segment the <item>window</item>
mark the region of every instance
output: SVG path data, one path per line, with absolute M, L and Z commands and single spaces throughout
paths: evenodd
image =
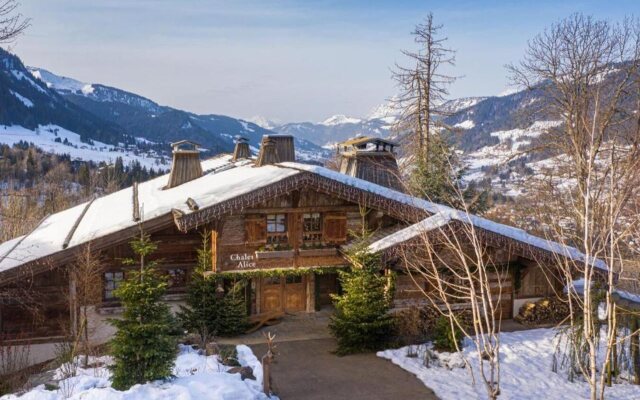
M 278 276 L 273 276 L 269 277 L 266 277 L 264 280 L 264 284 L 267 285 L 280 285 L 280 277 Z
M 114 300 L 115 296 L 113 293 L 114 290 L 119 287 L 124 278 L 124 272 L 120 271 L 121 272 L 104 272 L 104 300 Z
M 179 268 L 173 268 L 166 271 L 168 278 L 168 289 L 175 288 L 184 288 L 186 285 L 186 273 L 185 269 Z
M 321 217 L 320 213 L 304 213 L 303 216 L 303 238 L 304 242 L 320 242 L 322 238 L 322 230 Z
M 324 216 L 323 227 L 323 235 L 322 240 L 328 243 L 335 243 L 339 244 L 345 242 L 347 238 L 346 214 L 342 213 L 332 213 Z
M 282 244 L 287 243 L 287 228 L 286 224 L 287 214 L 267 214 L 267 244 Z
M 300 275 L 289 275 L 287 276 L 286 277 L 286 284 L 291 284 L 302 283 L 302 276 Z
M 267 232 L 272 233 L 279 233 L 286 232 L 286 214 L 267 214 Z

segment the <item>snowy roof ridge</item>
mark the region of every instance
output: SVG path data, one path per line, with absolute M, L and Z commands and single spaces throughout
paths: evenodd
M 577 260 L 584 261 L 586 256 L 577 249 L 531 235 L 521 229 L 501 224 L 443 205 L 438 204 L 319 166 L 294 162 L 286 162 L 256 168 L 251 160 L 231 161 L 231 154 L 222 154 L 202 162 L 203 176 L 170 189 L 164 189 L 168 174 L 138 184 L 138 196 L 144 220 L 149 220 L 169 215 L 176 209 L 190 215 L 191 211 L 184 200 L 190 197 L 203 208 L 230 200 L 301 173 L 311 173 L 393 201 L 426 212 L 431 216 L 395 234 L 389 236 L 384 240 L 395 240 L 426 227 L 434 228 L 454 219 L 539 248 Z M 0 254 L 6 254 L 0 261 L 0 273 L 26 263 L 41 259 L 62 251 L 65 237 L 61 237 L 60 232 L 73 232 L 68 245 L 70 249 L 93 240 L 125 230 L 139 223 L 132 220 L 129 207 L 122 206 L 131 202 L 133 188 L 129 187 L 92 200 L 93 204 L 90 208 L 86 202 L 51 215 L 44 220 L 29 234 L 0 244 Z M 597 266 L 606 269 L 606 263 L 596 259 Z
M 423 233 L 431 231 L 435 229 L 443 227 L 451 221 L 451 216 L 446 213 L 439 212 L 414 224 L 389 235 L 369 245 L 369 249 L 374 252 L 380 252 L 396 245 L 402 243 Z

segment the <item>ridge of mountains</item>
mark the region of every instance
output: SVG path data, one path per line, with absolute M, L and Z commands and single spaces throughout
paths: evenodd
M 239 135 L 248 138 L 253 150 L 257 151 L 262 135 L 275 133 L 248 121 L 223 115 L 211 114 L 202 115 L 162 105 L 142 96 L 117 88 L 95 83 L 87 83 L 55 74 L 43 68 L 25 66 L 19 57 L 0 48 L 0 142 L 11 144 L 21 140 L 30 141 L 49 152 L 69 153 L 73 158 L 107 162 L 121 156 L 127 161 L 137 160 L 146 165 L 166 165 L 170 157 L 168 143 L 186 139 L 198 142 L 211 154 L 233 151 L 235 136 Z M 296 138 L 296 150 L 299 159 L 317 163 L 328 156 L 328 151 L 304 139 Z

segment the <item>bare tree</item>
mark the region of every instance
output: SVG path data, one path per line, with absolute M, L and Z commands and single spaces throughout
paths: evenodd
M 437 124 L 436 118 L 447 114 L 442 106 L 448 95 L 448 87 L 457 78 L 444 74 L 443 67 L 455 65 L 455 52 L 445 46 L 447 38 L 439 36 L 442 25 L 435 24 L 433 14 L 429 13 L 423 23 L 416 26 L 412 34 L 418 47 L 417 51 L 402 51 L 410 60 L 411 66 L 407 67 L 396 65 L 393 76 L 401 91 L 400 96 L 393 101 L 403 111 L 397 129 L 401 131 L 409 131 L 417 144 L 413 156 L 424 157 L 428 155 L 431 138 L 435 131 Z
M 640 223 L 637 211 L 631 204 L 640 196 L 640 31 L 639 21 L 629 19 L 614 24 L 578 14 L 574 14 L 552 26 L 529 42 L 523 61 L 509 68 L 516 83 L 541 92 L 544 98 L 542 113 L 563 123 L 547 133 L 544 145 L 554 154 L 553 167 L 529 182 L 541 205 L 540 221 L 551 239 L 579 247 L 585 256 L 581 263 L 558 258 L 558 264 L 562 266 L 570 305 L 577 304 L 579 309 L 572 312 L 571 326 L 576 338 L 571 344 L 573 353 L 578 355 L 575 364 L 590 386 L 592 399 L 604 398 L 605 374 L 597 371 L 606 371 L 610 366 L 614 349 L 619 340 L 615 329 L 616 317 L 613 295 L 616 274 L 624 270 L 625 260 L 634 251 L 628 245 L 632 230 Z M 598 300 L 594 292 L 602 294 L 606 312 L 605 357 L 599 360 L 598 353 L 601 336 L 601 325 L 597 315 Z M 577 288 L 573 280 L 580 278 L 580 284 Z M 601 272 L 605 264 L 609 267 L 608 272 Z
M 12 42 L 30 26 L 30 19 L 25 17 L 17 11 L 20 4 L 17 0 L 0 0 L 0 44 Z
M 417 225 L 418 232 L 417 239 L 400 247 L 400 255 L 407 272 L 430 305 L 449 321 L 451 332 L 458 330 L 475 346 L 479 368 L 479 375 L 489 398 L 496 399 L 500 393 L 500 341 L 499 336 L 502 314 L 503 286 L 509 275 L 506 264 L 495 258 L 496 253 L 491 251 L 479 230 L 473 225 L 468 208 L 463 211 L 444 209 Z M 465 359 L 474 383 L 476 374 L 469 363 Z M 463 197 L 461 190 L 457 189 L 457 196 Z M 451 218 L 454 212 L 456 218 Z
M 102 275 L 103 271 L 102 260 L 99 254 L 93 252 L 90 243 L 79 249 L 75 262 L 71 265 L 69 270 L 71 286 L 70 295 L 70 304 L 73 315 L 73 336 L 78 339 L 73 341 L 78 343 L 80 348 L 84 355 L 84 366 L 88 365 L 88 359 L 91 348 L 90 339 L 91 333 L 91 329 L 89 325 L 89 312 L 90 308 L 100 302 L 102 298 Z

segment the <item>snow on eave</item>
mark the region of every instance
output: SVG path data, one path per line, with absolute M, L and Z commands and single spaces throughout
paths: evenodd
M 0 273 L 31 262 L 37 261 L 64 251 L 65 240 L 69 237 L 69 250 L 98 238 L 106 236 L 136 225 L 133 219 L 132 187 L 129 187 L 95 199 L 89 208 L 86 202 L 50 215 L 28 234 L 0 244 Z M 213 178 L 208 175 L 170 190 L 163 190 L 168 178 L 167 174 L 139 184 L 139 200 L 144 209 L 144 218 L 150 219 L 170 214 L 173 207 L 189 208 L 184 203 L 188 197 L 193 197 L 195 193 L 199 195 L 208 190 L 211 181 L 220 180 L 219 174 Z M 202 162 L 203 168 L 211 170 L 229 164 L 230 155 L 222 155 Z M 208 184 L 197 184 L 198 180 L 206 180 Z M 217 189 L 224 191 L 220 184 Z
M 499 223 L 446 206 L 421 199 L 363 180 L 346 175 L 323 167 L 292 162 L 286 162 L 279 165 L 311 172 L 330 179 L 336 180 L 359 189 L 383 196 L 395 201 L 422 209 L 431 214 L 442 214 L 451 219 L 466 223 L 493 233 L 513 239 L 546 251 L 584 263 L 587 257 L 578 249 L 532 235 L 521 229 Z M 604 270 L 608 269 L 604 261 L 597 259 L 590 262 L 593 266 Z
M 626 290 L 618 289 L 614 289 L 613 293 L 619 297 L 620 298 L 640 306 L 640 294 L 636 293 L 633 293 Z
M 576 248 L 564 245 L 560 243 L 538 237 L 518 228 L 502 224 L 443 205 L 424 200 L 374 183 L 350 176 L 319 166 L 303 164 L 292 162 L 285 162 L 278 165 L 310 172 L 357 188 L 375 194 L 386 197 L 392 200 L 424 210 L 429 213 L 434 215 L 439 213 L 448 218 L 472 225 L 485 230 L 532 246 L 582 263 L 586 262 L 586 256 Z M 603 270 L 608 270 L 606 263 L 600 259 L 590 260 L 590 265 Z
M 451 220 L 450 216 L 441 213 L 437 213 L 415 224 L 409 226 L 385 237 L 373 243 L 369 247 L 370 251 L 375 252 L 379 252 L 400 244 L 405 242 L 422 234 L 442 227 L 449 223 Z
M 201 162 L 206 173 L 199 178 L 170 189 L 164 189 L 169 174 L 138 184 L 139 203 L 143 208 L 143 217 L 147 220 L 171 214 L 175 208 L 186 214 L 193 213 L 184 202 L 190 196 L 203 208 L 237 197 L 302 172 L 312 173 L 353 187 L 426 212 L 432 216 L 374 243 L 375 248 L 387 248 L 421 232 L 425 229 L 436 229 L 454 219 L 538 248 L 576 260 L 584 262 L 585 256 L 576 249 L 531 235 L 523 230 L 498 223 L 448 207 L 417 198 L 395 190 L 318 166 L 293 162 L 288 162 L 254 168 L 252 160 L 244 160 L 233 163 L 230 155 L 222 155 Z M 63 250 L 64 238 L 74 229 L 69 245 L 70 249 L 99 238 L 114 234 L 137 224 L 132 218 L 132 187 L 98 198 L 87 210 L 86 215 L 82 214 L 87 202 L 49 216 L 45 222 L 31 233 L 11 252 L 10 257 L 1 258 L 19 238 L 0 244 L 0 272 L 46 257 Z M 595 267 L 607 269 L 603 261 L 595 260 Z

